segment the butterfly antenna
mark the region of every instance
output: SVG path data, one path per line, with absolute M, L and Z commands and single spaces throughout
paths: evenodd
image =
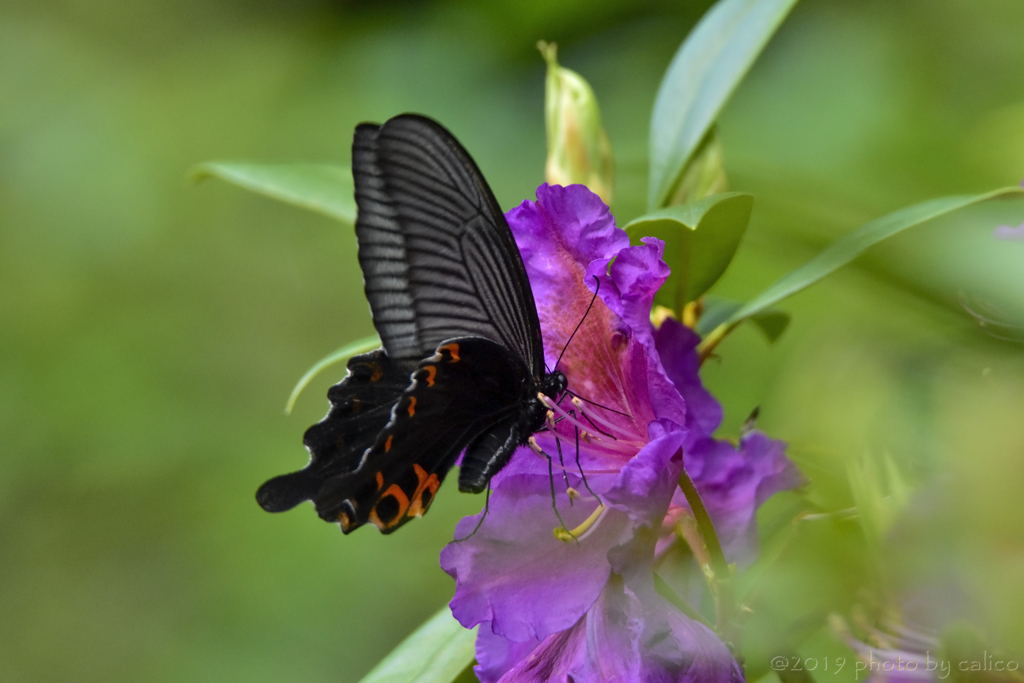
M 467 540 L 473 536 L 474 536 L 481 527 L 489 511 L 489 498 L 491 491 L 491 485 L 489 481 L 488 483 L 485 496 L 485 505 L 482 516 L 471 533 L 464 537 L 454 540 L 455 543 L 460 543 Z
M 618 441 L 618 438 L 611 434 L 607 432 L 600 427 L 585 413 L 581 413 L 582 419 L 586 419 L 590 424 L 595 432 L 599 433 L 603 436 L 607 437 L 610 441 Z M 574 414 L 574 417 L 577 417 L 578 422 L 580 418 Z
M 608 411 L 625 417 L 629 417 L 629 414 L 608 407 L 579 395 L 567 389 L 565 393 L 584 402 L 594 405 Z
M 600 287 L 600 280 L 596 275 L 595 277 L 596 285 L 594 293 L 590 302 L 584 314 L 568 339 L 559 356 L 554 367 L 557 369 L 560 362 L 575 335 L 585 320 L 596 300 Z

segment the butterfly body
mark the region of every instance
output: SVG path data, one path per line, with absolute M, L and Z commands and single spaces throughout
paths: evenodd
M 303 440 L 312 457 L 305 469 L 269 480 L 257 494 L 257 500 L 267 511 L 282 511 L 310 498 L 323 519 L 339 523 L 345 534 L 369 522 L 386 534 L 426 512 L 444 478 L 463 452 L 459 478 L 460 491 L 480 493 L 523 443 L 543 427 L 549 410 L 537 394 L 556 397 L 567 389 L 564 374 L 545 370 L 538 317 L 524 266 L 506 221 L 476 165 L 457 141 L 439 124 L 418 115 L 401 115 L 380 126 L 365 123 L 357 127 L 353 147 L 353 169 L 358 209 L 356 231 L 366 293 L 383 348 L 349 360 L 347 377 L 328 392 L 332 407 L 326 418 L 308 429 Z

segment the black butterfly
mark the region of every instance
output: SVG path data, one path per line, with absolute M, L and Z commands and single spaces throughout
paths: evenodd
M 538 314 L 522 258 L 495 198 L 471 157 L 443 126 L 424 116 L 405 114 L 379 125 L 361 124 L 355 129 L 352 164 L 358 209 L 356 229 L 366 294 L 383 348 L 349 360 L 347 377 L 328 391 L 331 408 L 325 419 L 306 430 L 304 442 L 312 457 L 304 470 L 271 479 L 258 490 L 257 501 L 267 512 L 283 511 L 311 498 L 323 520 L 339 522 L 345 534 L 370 521 L 386 534 L 427 510 L 448 470 L 465 448 L 458 484 L 462 492 L 481 493 L 518 447 L 544 425 L 548 409 L 537 394 L 556 397 L 566 390 L 567 380 L 560 371 L 546 372 Z

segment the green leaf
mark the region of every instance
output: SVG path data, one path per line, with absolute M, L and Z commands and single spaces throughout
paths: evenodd
M 719 0 L 705 15 L 684 41 L 671 62 L 659 89 L 652 114 L 649 143 L 650 166 L 648 208 L 653 209 L 666 205 L 692 156 L 717 118 L 724 105 L 796 1 L 792 0 Z
M 991 199 L 1007 196 L 1024 196 L 1024 188 L 1013 186 L 981 194 L 938 198 L 907 207 L 867 223 L 837 240 L 807 263 L 784 277 L 732 314 L 725 322 L 730 326 L 761 312 L 785 298 L 807 287 L 852 261 L 872 246 L 907 229 L 956 211 Z
M 787 328 L 792 318 L 789 313 L 775 309 L 770 309 L 757 314 L 751 317 L 752 322 L 760 329 L 770 343 L 774 343 L 784 332 Z
M 321 164 L 256 164 L 217 162 L 208 162 L 197 166 L 189 176 L 194 182 L 209 177 L 216 177 L 257 193 L 317 212 L 351 225 L 355 222 L 356 209 L 351 171 L 347 166 Z
M 709 289 L 722 275 L 731 261 L 749 222 L 754 197 L 748 194 L 732 192 L 714 195 L 695 202 L 660 209 L 631 221 L 625 228 L 631 237 L 653 236 L 666 241 L 664 259 L 671 269 L 671 275 L 656 295 L 655 302 L 679 312 L 685 304 L 696 299 Z
M 449 608 L 445 606 L 398 645 L 393 651 L 362 679 L 360 683 L 451 683 L 459 678 L 473 661 L 475 653 L 476 629 L 466 629 L 453 618 Z
M 704 309 L 696 327 L 697 333 L 703 337 L 727 320 L 743 306 L 742 302 L 716 297 L 705 297 Z M 780 310 L 772 308 L 753 315 L 751 319 L 765 335 L 769 343 L 774 343 L 784 332 L 791 320 L 790 314 Z
M 312 379 L 316 377 L 321 371 L 330 366 L 347 360 L 353 356 L 375 349 L 381 345 L 380 339 L 376 334 L 353 342 L 333 352 L 319 361 L 304 374 L 293 389 L 286 405 L 285 413 L 290 414 L 298 397 Z
M 895 521 L 898 515 L 906 506 L 912 492 L 889 453 L 884 453 L 881 457 L 881 464 L 884 471 L 879 470 L 878 462 L 869 454 L 865 454 L 861 457 L 847 460 L 847 472 L 849 483 L 863 531 L 873 550 L 880 550 L 883 540 Z
M 697 148 L 684 168 L 679 180 L 666 204 L 671 205 L 682 204 L 727 191 L 728 181 L 724 165 L 722 146 L 718 138 L 716 126 L 712 125 L 704 139 Z

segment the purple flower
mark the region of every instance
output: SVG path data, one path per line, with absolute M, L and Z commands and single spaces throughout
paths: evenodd
M 562 369 L 576 398 L 551 405 L 557 424 L 536 436 L 536 453 L 523 447 L 493 480 L 488 515 L 465 518 L 457 527 L 455 541 L 441 553 L 441 566 L 457 580 L 451 611 L 467 627 L 480 624 L 477 674 L 482 681 L 740 681 L 743 675 L 728 649 L 709 628 L 687 617 L 659 596 L 653 586 L 653 560 L 676 538 L 671 530 L 688 509 L 676 486 L 684 464 L 701 493 L 728 552 L 739 559 L 753 552 L 756 538 L 754 511 L 773 492 L 799 484 L 799 475 L 784 455 L 784 444 L 755 433 L 746 437 L 738 448 L 710 437 L 721 420 L 721 408 L 699 382 L 695 333 L 672 320 L 655 330 L 649 319 L 654 293 L 668 276 L 661 241 L 650 237 L 632 247 L 601 200 L 583 186 L 540 186 L 536 202 L 527 201 L 507 214 L 530 278 L 542 326 L 548 367 Z M 553 504 L 573 536 L 565 536 Z M 595 289 L 599 294 L 587 314 Z
M 861 625 L 872 645 L 855 637 L 841 619 L 833 618 L 833 627 L 861 659 L 854 665 L 857 678 L 866 673 L 869 683 L 929 683 L 947 678 L 949 674 L 949 662 L 938 660 L 937 653 L 940 649 L 940 642 L 936 635 L 913 629 L 905 625 L 887 624 L 888 629 L 884 631 L 865 625 Z
M 756 511 L 773 493 L 797 487 L 803 483 L 801 475 L 785 454 L 785 442 L 771 439 L 759 431 L 752 431 L 742 437 L 738 445 L 710 437 L 722 420 L 722 408 L 703 386 L 698 375 L 699 365 L 696 348 L 700 338 L 693 331 L 670 318 L 655 333 L 658 351 L 670 377 L 684 398 L 689 411 L 687 425 L 689 429 L 685 449 L 686 471 L 693 480 L 707 508 L 729 561 L 742 564 L 752 560 L 758 551 Z M 682 492 L 676 489 L 664 526 L 670 530 L 690 510 Z
M 1016 227 L 1002 225 L 995 228 L 993 235 L 996 239 L 1011 241 L 1024 241 L 1024 222 L 1022 224 Z

